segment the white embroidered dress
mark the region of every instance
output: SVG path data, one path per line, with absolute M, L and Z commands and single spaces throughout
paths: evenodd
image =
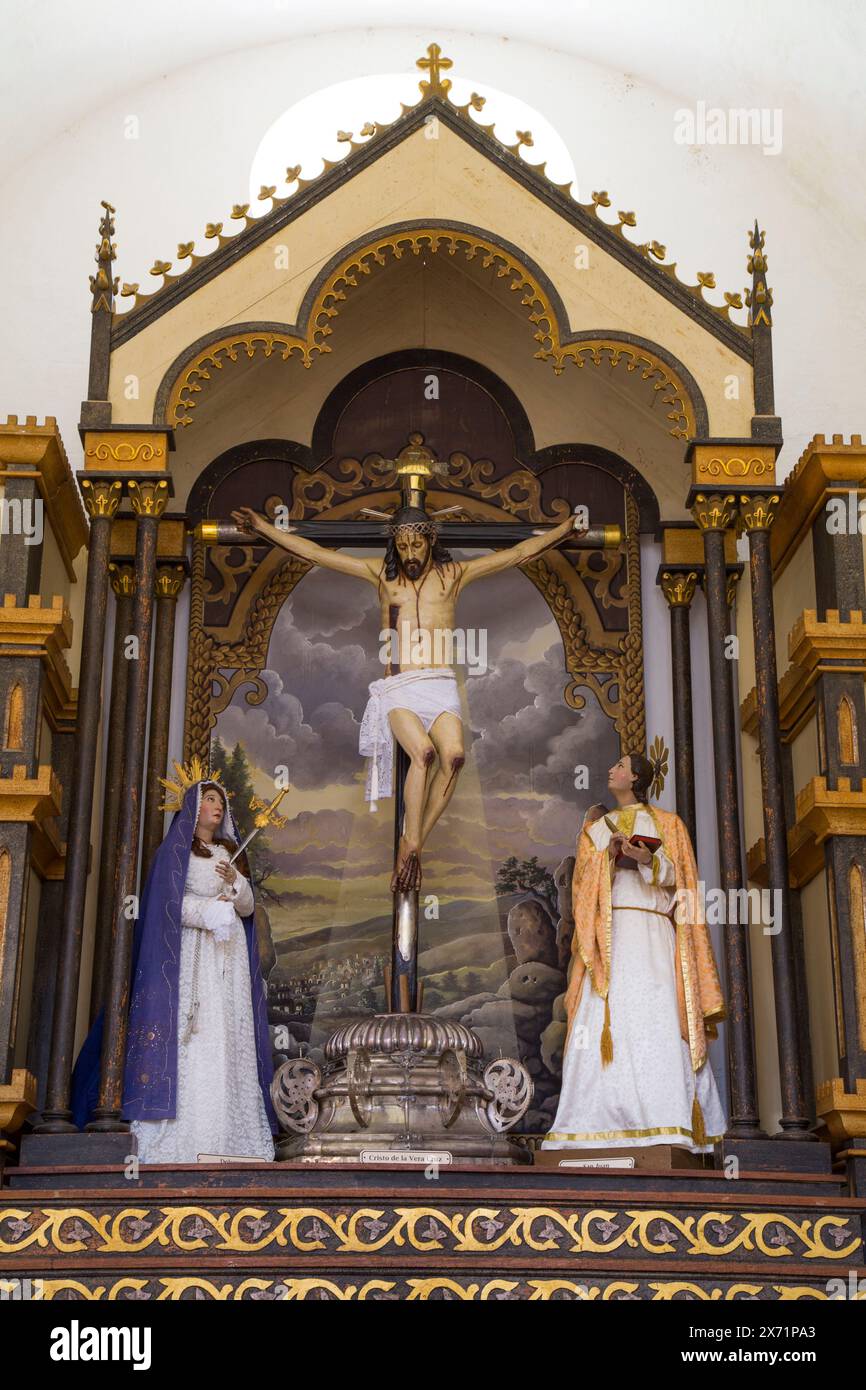
M 724 1115 L 709 1061 L 695 1074 L 687 1042 L 681 1038 L 676 988 L 675 959 L 675 928 L 667 915 L 674 907 L 675 872 L 662 846 L 649 864 L 614 871 L 611 892 L 611 973 L 609 997 L 614 1060 L 603 1066 L 599 1048 L 606 1006 L 586 975 L 564 1058 L 562 1087 L 556 1118 L 541 1147 L 589 1149 L 674 1144 L 698 1152 L 711 1152 L 713 1140 L 725 1133 Z M 660 837 L 649 811 L 640 807 L 633 816 L 626 810 L 611 817 L 625 833 Z M 693 1142 L 692 1109 L 696 1090 L 709 1143 L 698 1148 Z M 588 829 L 596 848 L 606 850 L 612 832 L 601 818 Z
M 240 916 L 254 912 L 254 896 L 248 880 L 240 873 L 229 888 L 216 872 L 216 865 L 231 858 L 225 846 L 211 845 L 211 858 L 190 854 L 181 918 L 181 946 L 179 972 L 177 1087 L 176 1118 L 157 1121 L 132 1121 L 131 1129 L 138 1139 L 138 1156 L 142 1163 L 192 1163 L 203 1153 L 273 1160 L 274 1148 L 258 1076 L 246 933 Z M 231 900 L 218 902 L 221 894 L 228 894 Z

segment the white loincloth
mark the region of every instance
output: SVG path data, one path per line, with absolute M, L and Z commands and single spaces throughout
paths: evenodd
M 362 720 L 359 737 L 359 753 L 369 759 L 365 795 L 372 811 L 377 811 L 377 798 L 392 796 L 393 766 L 393 736 L 388 717 L 391 710 L 406 709 L 416 714 L 427 732 L 441 713 L 451 713 L 462 719 L 459 695 L 455 673 L 447 668 L 424 668 L 407 670 L 374 682 L 369 687 L 369 698 Z

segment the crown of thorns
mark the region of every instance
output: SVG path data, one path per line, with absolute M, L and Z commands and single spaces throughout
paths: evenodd
M 438 528 L 435 522 L 429 519 L 422 521 L 405 521 L 392 523 L 387 528 L 388 536 L 395 537 L 402 532 L 409 532 L 421 534 L 435 538 L 438 534 Z

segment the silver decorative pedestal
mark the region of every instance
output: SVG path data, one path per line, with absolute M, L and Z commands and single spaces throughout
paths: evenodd
M 271 1092 L 277 1114 L 288 1135 L 277 1147 L 277 1159 L 359 1162 L 391 1162 L 526 1163 L 530 1156 L 507 1137 L 507 1131 L 519 1122 L 531 1102 L 534 1084 L 522 1063 L 509 1057 L 484 1064 L 482 1044 L 476 1034 L 464 1025 L 417 1013 L 395 1013 L 375 1016 L 339 1029 L 326 1043 L 324 1071 L 306 1057 L 283 1062 L 274 1076 Z

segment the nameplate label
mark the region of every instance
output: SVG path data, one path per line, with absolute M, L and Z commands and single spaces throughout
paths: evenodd
M 600 1169 L 631 1169 L 635 1167 L 635 1159 L 627 1157 L 619 1157 L 603 1159 L 564 1159 L 559 1161 L 558 1168 Z
M 405 1164 L 416 1166 L 437 1166 L 450 1165 L 453 1161 L 452 1155 L 449 1151 L 387 1150 L 365 1150 L 360 1152 L 360 1159 L 361 1163 L 398 1165 Z

